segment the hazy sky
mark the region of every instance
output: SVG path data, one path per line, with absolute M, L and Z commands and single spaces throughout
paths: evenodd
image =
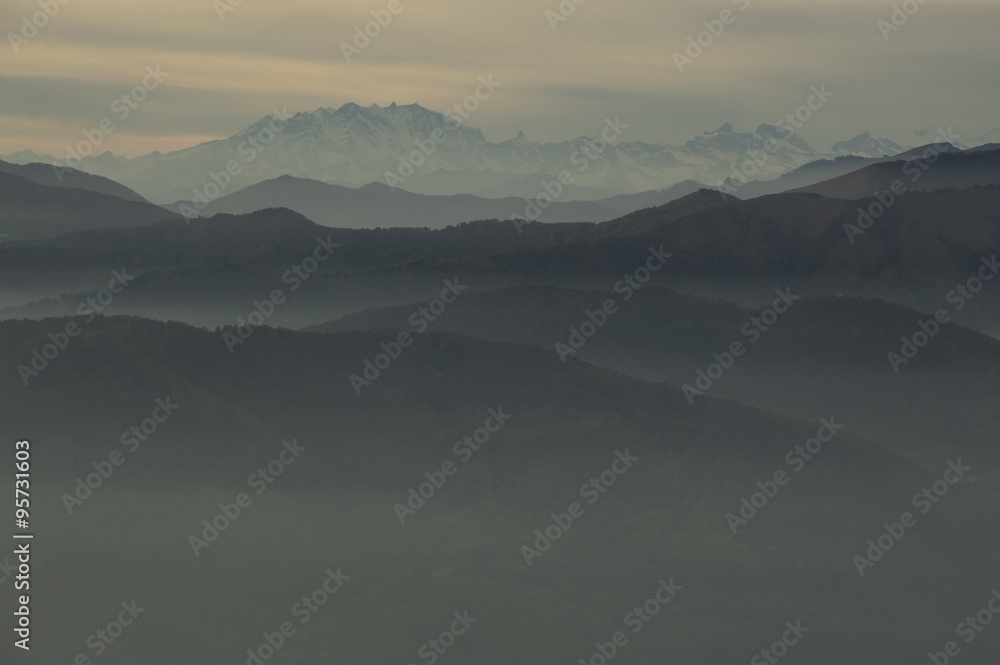
M 773 122 L 806 101 L 810 86 L 824 84 L 835 94 L 799 133 L 820 150 L 865 130 L 904 140 L 918 127 L 949 124 L 975 137 L 1000 126 L 1000 76 L 998 72 L 1000 5 L 996 0 L 907 0 L 918 10 L 886 41 L 876 22 L 890 19 L 893 2 L 874 0 L 715 0 L 584 0 L 569 17 L 553 31 L 545 11 L 558 11 L 559 0 L 399 0 L 402 11 L 348 64 L 340 46 L 390 0 L 234 0 L 202 0 L 40 0 L 59 9 L 27 44 L 11 45 L 10 33 L 21 33 L 23 17 L 42 11 L 37 0 L 2 0 L 0 23 L 5 36 L 0 55 L 0 155 L 28 148 L 60 157 L 104 118 L 113 118 L 117 130 L 99 146 L 125 156 L 172 150 L 235 133 L 277 106 L 304 112 L 354 101 L 361 104 L 417 103 L 441 111 L 473 93 L 478 77 L 491 75 L 502 84 L 467 123 L 482 128 L 489 140 L 505 140 L 521 129 L 534 141 L 562 140 L 597 131 L 604 117 L 618 115 L 632 126 L 627 140 L 679 143 L 728 121 L 751 130 L 762 122 Z M 736 17 L 703 53 L 680 73 L 672 56 L 726 8 Z M 111 111 L 112 101 L 144 80 L 146 67 L 159 65 L 170 76 L 122 121 Z

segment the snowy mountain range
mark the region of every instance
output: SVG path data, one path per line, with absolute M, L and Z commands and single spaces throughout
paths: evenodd
M 841 141 L 834 144 L 832 148 L 833 153 L 839 156 L 851 155 L 876 158 L 896 155 L 903 152 L 908 148 L 888 139 L 875 137 L 867 131 L 848 141 Z
M 379 182 L 420 194 L 536 197 L 568 172 L 571 178 L 561 184 L 561 199 L 588 200 L 659 189 L 690 179 L 714 186 L 726 178 L 755 151 L 768 151 L 768 157 L 757 164 L 755 178 L 768 179 L 827 155 L 819 152 L 797 136 L 771 125 L 760 125 L 753 133 L 727 124 L 678 146 L 629 141 L 629 124 L 619 118 L 608 118 L 593 136 L 553 143 L 535 143 L 522 134 L 502 142 L 488 142 L 481 131 L 418 105 L 380 107 L 346 104 L 338 109 L 322 108 L 312 112 L 291 114 L 278 110 L 229 138 L 165 154 L 157 152 L 134 158 L 119 157 L 108 152 L 68 164 L 85 172 L 110 178 L 161 204 L 202 199 L 211 201 L 248 186 L 285 175 L 350 187 Z M 849 141 L 836 144 L 834 153 L 879 156 L 905 150 L 904 146 L 865 133 Z M 3 158 L 12 163 L 54 162 L 51 156 L 24 151 Z
M 958 148 L 964 150 L 986 145 L 1000 143 L 1000 128 L 995 129 L 975 139 L 975 134 L 966 131 L 959 127 L 948 127 L 948 141 Z M 942 128 L 926 127 L 917 130 L 913 133 L 916 138 L 915 143 L 922 144 L 930 143 L 939 139 L 942 133 Z

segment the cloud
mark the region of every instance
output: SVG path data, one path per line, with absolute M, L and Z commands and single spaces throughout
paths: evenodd
M 523 129 L 535 140 L 561 140 L 589 132 L 608 114 L 631 118 L 631 139 L 677 143 L 728 120 L 747 127 L 774 120 L 799 105 L 811 84 L 826 83 L 839 94 L 820 120 L 807 126 L 805 138 L 822 147 L 867 129 L 899 137 L 939 117 L 984 132 L 994 127 L 998 92 L 991 69 L 998 53 L 994 29 L 1000 10 L 994 3 L 965 0 L 928 1 L 887 44 L 875 24 L 891 13 L 891 3 L 830 0 L 807 3 L 775 0 L 726 1 L 587 0 L 553 32 L 544 12 L 558 9 L 558 0 L 513 0 L 503 3 L 471 3 L 458 0 L 400 0 L 403 9 L 352 62 L 346 62 L 340 46 L 389 4 L 389 0 L 283 0 L 245 0 L 220 20 L 211 0 L 172 0 L 168 3 L 137 3 L 124 0 L 71 0 L 17 55 L 5 44 L 0 59 L 0 154 L 25 149 L 55 153 L 105 116 L 110 100 L 138 83 L 146 66 L 160 64 L 172 75 L 104 146 L 123 155 L 175 148 L 192 137 L 222 137 L 237 132 L 277 105 L 305 111 L 353 101 L 363 105 L 415 102 L 440 111 L 467 96 L 479 75 L 493 74 L 505 87 L 474 118 L 490 139 L 503 140 Z M 728 7 L 737 18 L 684 74 L 679 74 L 670 56 Z M 17 32 L 23 18 L 39 10 L 35 2 L 16 0 L 0 8 L 0 27 Z

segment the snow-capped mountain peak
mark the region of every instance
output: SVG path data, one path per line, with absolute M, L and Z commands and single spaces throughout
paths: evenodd
M 746 134 L 748 132 L 738 127 L 731 123 L 727 122 L 714 131 L 705 131 L 703 135 L 724 134 Z
M 760 124 L 754 133 L 760 136 L 769 137 L 776 140 L 782 140 L 806 152 L 816 152 L 808 143 L 788 128 L 784 128 L 768 124 Z
M 985 134 L 977 140 L 979 145 L 1000 143 L 1000 127 Z
M 875 137 L 869 130 L 848 141 L 842 141 L 835 143 L 832 149 L 837 155 L 852 155 L 875 158 L 895 155 L 905 151 L 905 147 L 889 139 Z
M 294 113 L 282 109 L 258 120 L 232 136 L 164 154 L 158 152 L 135 158 L 116 157 L 108 153 L 83 159 L 79 169 L 123 183 L 158 204 L 191 199 L 217 189 L 220 197 L 247 186 L 286 175 L 356 188 L 376 181 L 427 194 L 471 193 L 490 197 L 533 196 L 557 175 L 569 171 L 576 191 L 602 196 L 660 189 L 693 179 L 711 185 L 722 182 L 751 161 L 753 179 L 769 179 L 825 156 L 788 129 L 765 123 L 750 132 L 730 122 L 700 134 L 680 146 L 643 142 L 621 133 L 607 143 L 607 129 L 617 127 L 610 119 L 606 127 L 595 127 L 593 136 L 548 143 L 533 143 L 524 132 L 502 142 L 489 142 L 478 128 L 416 104 L 401 105 L 394 102 L 386 106 L 349 104 Z M 907 148 L 867 132 L 835 145 L 835 153 L 877 157 L 899 154 Z M 235 160 L 239 172 L 220 187 L 212 176 L 228 169 Z M 47 161 L 33 152 L 24 151 L 13 156 L 10 161 Z

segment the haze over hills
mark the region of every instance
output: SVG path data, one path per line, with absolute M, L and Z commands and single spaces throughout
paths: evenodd
M 322 225 L 339 228 L 411 227 L 439 228 L 481 219 L 530 219 L 548 223 L 592 221 L 599 222 L 608 221 L 635 210 L 662 205 L 692 193 L 703 187 L 700 183 L 689 181 L 668 189 L 614 197 L 595 201 L 557 200 L 549 205 L 546 200 L 541 204 L 520 198 L 490 199 L 469 195 L 440 196 L 415 194 L 401 189 L 394 189 L 382 183 L 374 183 L 355 189 L 305 179 L 282 176 L 232 193 L 203 206 L 190 202 L 179 202 L 166 207 L 183 215 L 210 217 L 216 214 L 244 214 L 268 208 L 281 207 L 293 210 Z M 550 190 L 558 193 L 559 182 L 549 183 Z
M 794 276 L 789 276 L 789 286 L 775 288 L 796 298 L 773 325 L 753 325 L 763 310 L 679 294 L 656 286 L 645 287 L 624 300 L 622 292 L 569 290 L 548 286 L 531 285 L 467 294 L 433 328 L 494 341 L 533 344 L 574 362 L 581 361 L 612 369 L 641 380 L 696 387 L 701 371 L 736 340 L 747 348 L 722 378 L 712 381 L 705 394 L 732 399 L 772 412 L 807 420 L 821 417 L 820 412 L 831 409 L 851 424 L 846 427 L 929 469 L 937 465 L 942 440 L 959 438 L 991 478 L 1000 473 L 1000 453 L 993 434 L 1000 425 L 1000 414 L 990 406 L 1000 374 L 1000 341 L 952 323 L 943 327 L 919 357 L 894 365 L 888 361 L 888 353 L 899 353 L 900 338 L 911 335 L 924 314 L 880 299 L 799 297 Z M 412 304 L 367 310 L 303 330 L 316 333 L 409 328 L 408 318 L 421 304 Z M 609 299 L 620 307 L 583 345 L 572 344 L 573 332 Z M 972 410 L 983 415 L 971 421 L 964 415 Z M 691 394 L 692 403 L 702 397 Z
M 93 228 L 125 228 L 179 218 L 176 214 L 142 200 L 127 200 L 113 194 L 101 193 L 93 188 L 121 193 L 124 188 L 116 188 L 85 174 L 72 179 L 89 188 L 84 190 L 69 186 L 51 186 L 39 184 L 35 181 L 0 169 L 0 231 L 12 241 L 52 237 L 70 232 Z M 52 168 L 38 164 L 36 169 L 28 169 L 37 180 L 44 180 L 44 174 Z
M 953 617 L 980 588 L 1000 549 L 996 533 L 974 527 L 1000 518 L 1000 507 L 983 486 L 963 482 L 907 535 L 905 544 L 861 578 L 853 558 L 914 493 L 938 480 L 948 464 L 928 472 L 843 429 L 844 417 L 832 412 L 811 423 L 789 419 L 709 396 L 690 407 L 678 388 L 641 382 L 577 362 L 562 364 L 551 351 L 437 333 L 421 337 L 359 397 L 347 379 L 386 339 L 384 330 L 316 335 L 260 328 L 236 357 L 227 353 L 221 334 L 166 323 L 102 316 L 26 389 L 12 372 L 0 375 L 0 429 L 6 438 L 29 427 L 46 443 L 32 459 L 48 473 L 38 486 L 38 538 L 50 543 L 46 585 L 32 594 L 39 605 L 68 608 L 50 620 L 56 637 L 38 647 L 50 658 L 77 647 L 76 633 L 93 629 L 86 609 L 94 597 L 114 608 L 123 589 L 132 589 L 158 619 L 145 625 L 143 639 L 178 645 L 143 657 L 151 665 L 198 659 L 226 660 L 270 624 L 258 608 L 274 606 L 280 619 L 298 596 L 287 589 L 312 589 L 330 567 L 350 576 L 340 593 L 296 636 L 290 656 L 324 651 L 330 638 L 345 658 L 387 661 L 405 654 L 383 631 L 418 644 L 459 606 L 479 623 L 453 655 L 491 653 L 480 662 L 549 663 L 619 624 L 628 610 L 672 579 L 676 597 L 629 652 L 648 661 L 664 653 L 728 663 L 757 647 L 760 635 L 803 613 L 802 626 L 818 632 L 797 653 L 821 665 L 857 660 L 891 640 L 900 656 L 883 661 L 903 665 L 924 652 L 915 635 Z M 81 471 L 116 447 L 122 425 L 147 413 L 165 395 L 177 407 L 155 434 L 102 487 L 67 515 L 64 503 Z M 289 446 L 294 439 L 292 463 L 195 557 L 190 537 L 247 483 L 247 474 Z M 0 322 L 2 365 L 16 365 L 47 331 L 64 328 L 68 320 Z M 733 529 L 726 515 L 778 468 L 792 479 L 753 521 Z M 453 461 L 457 470 L 402 523 L 395 505 L 443 459 Z M 536 560 L 525 555 L 557 513 L 576 500 L 584 510 Z M 503 419 L 485 444 L 460 455 L 451 448 L 495 413 Z M 580 488 L 618 459 L 613 479 L 592 502 Z M 829 440 L 815 456 L 787 463 L 789 452 L 818 434 Z M 143 555 L 107 560 L 106 548 L 133 548 L 139 538 Z M 428 595 L 418 616 L 390 600 Z M 260 559 L 282 563 L 260 578 Z M 65 405 L 58 418 L 47 417 L 54 399 Z M 119 657 L 138 658 L 135 646 L 116 652 Z M 564 630 L 550 630 L 552 616 L 568 623 Z M 924 577 L 928 564 L 942 569 L 939 575 Z
M 851 2 L 669 2 L 337 0 L 164 2 L 15 0 L 0 7 L 11 52 L 0 60 L 0 442 L 0 486 L 14 548 L 0 553 L 0 591 L 13 600 L 0 615 L 2 665 L 1000 665 L 1000 158 L 998 0 Z
M 107 273 L 124 265 L 137 275 L 161 282 L 163 289 L 146 303 L 152 316 L 165 315 L 162 297 L 173 301 L 168 318 L 215 326 L 231 318 L 245 302 L 264 289 L 315 245 L 318 236 L 350 240 L 351 252 L 339 252 L 318 269 L 317 279 L 304 283 L 303 293 L 310 293 L 324 275 L 348 275 L 353 281 L 339 289 L 340 297 L 352 302 L 376 297 L 370 290 L 379 290 L 394 303 L 410 299 L 412 271 L 402 285 L 395 277 L 400 270 L 428 261 L 451 260 L 508 250 L 654 231 L 687 214 L 724 203 L 716 193 L 705 190 L 666 205 L 605 224 L 577 223 L 526 225 L 520 234 L 514 221 L 467 223 L 434 232 L 427 229 L 340 229 L 334 233 L 293 211 L 271 209 L 241 216 L 218 215 L 208 220 L 172 221 L 129 230 L 85 230 L 44 241 L 0 243 L 0 306 L 5 317 L 15 316 L 15 312 L 53 314 L 73 305 L 71 296 L 58 303 L 46 300 L 24 310 L 11 309 L 39 300 L 90 290 L 107 281 Z M 210 300 L 206 310 L 186 306 L 186 298 L 195 293 Z M 383 271 L 393 283 L 376 285 L 373 276 Z M 323 321 L 329 314 L 321 318 L 289 323 L 298 326 Z M 182 271 L 190 278 L 178 283 Z M 147 280 L 140 276 L 139 287 Z
M 479 219 L 497 219 L 526 216 L 527 202 L 519 198 L 489 199 L 468 195 L 440 196 L 415 194 L 401 189 L 393 189 L 382 183 L 374 183 L 353 189 L 312 180 L 283 176 L 275 179 L 256 184 L 211 202 L 200 212 L 201 216 L 210 217 L 218 213 L 243 214 L 267 208 L 281 207 L 293 210 L 322 225 L 343 228 L 369 228 L 399 226 L 438 228 Z M 545 222 L 606 221 L 618 216 L 618 212 L 601 206 L 599 202 L 557 202 L 545 209 L 535 208 L 539 215 L 538 219 Z M 197 210 L 190 201 L 168 206 L 173 210 L 189 214 Z
M 879 192 L 902 191 L 917 191 L 928 192 L 946 188 L 959 189 L 1000 184 L 1000 150 L 977 150 L 959 153 L 940 153 L 931 149 L 923 153 L 902 155 L 902 160 L 885 161 L 862 168 L 829 180 L 799 188 L 790 191 L 815 193 L 830 197 L 849 199 L 860 199 L 870 197 Z
M 391 661 L 401 655 L 382 629 L 417 640 L 434 626 L 434 616 L 415 621 L 408 609 L 381 613 L 377 629 L 355 623 L 393 599 L 430 594 L 434 608 L 469 607 L 491 627 L 464 643 L 479 662 L 552 662 L 598 633 L 657 577 L 673 574 L 691 602 L 668 609 L 671 629 L 632 648 L 647 664 L 665 653 L 730 662 L 756 647 L 760 634 L 806 606 L 826 632 L 799 653 L 822 665 L 857 660 L 891 640 L 901 665 L 925 653 L 918 633 L 953 618 L 967 603 L 954 588 L 977 592 L 1000 554 L 1000 539 L 979 526 L 1000 520 L 1000 457 L 995 442 L 1000 343 L 968 327 L 1000 335 L 1000 291 L 985 281 L 954 310 L 956 286 L 999 265 L 1000 186 L 991 183 L 998 151 L 944 148 L 917 189 L 898 196 L 873 223 L 857 226 L 872 198 L 848 199 L 844 183 L 867 187 L 906 164 L 889 158 L 841 158 L 859 169 L 812 187 L 840 187 L 834 196 L 792 191 L 742 201 L 686 181 L 676 187 L 591 201 L 555 201 L 546 221 L 465 218 L 516 214 L 524 199 L 425 196 L 374 184 L 355 189 L 285 175 L 217 198 L 195 219 L 95 191 L 49 186 L 0 171 L 0 209 L 23 220 L 0 249 L 0 359 L 11 371 L 0 373 L 0 433 L 11 438 L 27 428 L 45 446 L 34 459 L 46 472 L 39 535 L 58 546 L 41 604 L 71 608 L 56 624 L 67 635 L 82 630 L 85 600 L 118 584 L 141 589 L 165 617 L 152 629 L 157 640 L 184 634 L 182 655 L 228 659 L 231 645 L 255 639 L 256 606 L 282 606 L 287 588 L 315 584 L 298 573 L 335 558 L 359 583 L 286 654 L 326 653 L 318 642 L 335 635 L 340 656 Z M 280 443 L 291 438 L 308 458 L 194 559 L 188 537 Z M 67 492 L 122 433 L 165 395 L 182 407 L 132 462 L 74 515 L 66 513 Z M 892 556 L 862 580 L 857 557 L 920 488 L 932 486 L 955 459 L 972 470 Z M 522 550 L 623 446 L 636 460 L 595 505 L 530 562 Z M 401 525 L 399 508 L 454 445 L 497 407 L 512 418 Z M 784 469 L 793 483 L 740 526 L 741 501 L 775 477 Z M 762 312 L 736 303 L 771 303 L 778 288 L 794 303 L 754 339 L 746 327 Z M 703 154 L 755 145 L 731 126 L 696 142 Z M 268 585 L 231 595 L 264 556 L 281 561 Z M 787 455 L 831 427 L 835 440 L 795 470 Z M 927 343 L 911 358 L 899 342 L 929 329 Z M 545 623 L 551 616 L 572 617 L 573 627 L 554 638 Z M 199 565 L 213 557 L 248 564 L 223 572 Z M 136 554 L 112 565 L 101 556 L 110 545 Z M 822 173 L 830 164 L 813 162 L 781 181 Z M 930 566 L 945 571 L 918 589 L 911 582 Z M 220 589 L 193 611 L 189 598 L 205 588 Z M 701 377 L 715 362 L 730 365 L 707 386 Z M 577 348 L 572 336 L 587 320 L 596 327 Z M 951 317 L 932 331 L 926 322 L 944 307 Z M 162 658 L 124 654 L 167 665 L 179 657 L 176 648 Z M 585 602 L 612 608 L 608 617 L 581 610 Z M 113 275 L 125 275 L 125 287 L 107 299 Z M 593 319 L 609 300 L 620 300 L 617 312 Z M 726 362 L 733 341 L 743 341 L 746 352 Z M 83 564 L 89 573 L 82 583 L 70 569 Z M 893 368 L 888 353 L 908 355 Z
M 110 179 L 89 174 L 75 169 L 58 167 L 54 168 L 51 164 L 38 163 L 18 164 L 0 161 L 0 172 L 20 176 L 40 185 L 55 187 L 66 187 L 87 190 L 116 197 L 124 200 L 145 203 L 150 203 L 132 190 Z
M 845 295 L 883 298 L 930 313 L 945 305 L 948 292 L 971 277 L 995 251 L 1000 227 L 1000 186 L 904 194 L 869 228 L 858 226 L 860 213 L 873 199 L 854 201 L 798 193 L 724 202 L 717 192 L 704 190 L 661 207 L 638 211 L 610 222 L 549 224 L 488 220 L 440 229 L 329 229 L 288 210 L 267 210 L 248 215 L 165 223 L 131 230 L 89 231 L 41 242 L 0 245 L 0 268 L 7 283 L 36 295 L 12 298 L 0 317 L 69 315 L 90 290 L 108 280 L 101 273 L 127 266 L 138 277 L 112 311 L 215 327 L 246 315 L 248 305 L 282 283 L 282 275 L 309 253 L 319 237 L 342 244 L 301 286 L 292 302 L 274 315 L 273 324 L 300 327 L 376 305 L 405 304 L 440 289 L 441 280 L 458 276 L 475 291 L 536 282 L 591 289 L 606 288 L 641 263 L 653 247 L 672 255 L 653 280 L 684 292 L 751 304 L 772 293 L 776 283 L 795 283 L 804 295 Z M 982 289 L 960 314 L 961 323 L 992 334 L 1000 333 L 1000 290 Z M 91 288 L 64 291 L 64 274 L 92 274 Z M 30 302 L 48 282 L 49 296 L 76 293 L 58 300 Z
M 929 296 L 942 301 L 950 283 L 974 275 L 981 258 L 994 252 L 1000 219 L 1000 186 L 903 194 L 874 224 L 858 226 L 860 213 L 872 200 L 851 201 L 804 193 L 788 193 L 703 207 L 650 228 L 640 225 L 629 227 L 638 232 L 613 237 L 581 238 L 564 246 L 551 245 L 498 252 L 482 258 L 446 263 L 452 269 L 472 270 L 479 274 L 519 270 L 531 274 L 592 274 L 599 271 L 610 274 L 627 269 L 652 246 L 668 248 L 675 256 L 656 277 L 670 276 L 686 289 L 726 284 L 727 299 L 739 299 L 740 288 L 795 274 L 803 288 L 830 294 L 874 295 L 909 304 Z M 635 213 L 600 229 L 639 220 L 657 220 L 655 209 Z M 713 199 L 719 195 L 705 191 L 691 197 Z M 666 207 L 675 211 L 685 198 Z M 993 297 L 985 290 L 980 298 Z
M 920 159 L 928 160 L 941 153 L 960 152 L 959 148 L 946 141 L 939 135 L 934 143 L 916 147 L 893 156 L 873 157 L 866 157 L 851 155 L 813 161 L 770 180 L 753 180 L 746 182 L 736 178 L 730 178 L 719 188 L 742 199 L 749 199 L 770 194 L 787 192 L 812 185 L 860 170 L 867 166 L 888 161 L 894 161 Z M 988 145 L 966 150 L 969 154 L 986 149 Z

